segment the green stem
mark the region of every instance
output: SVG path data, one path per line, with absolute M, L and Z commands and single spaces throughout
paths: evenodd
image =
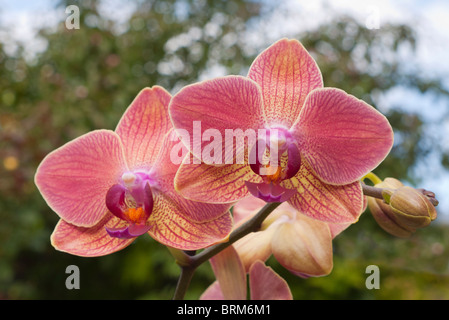
M 370 172 L 367 174 L 361 179 L 362 181 L 366 179 L 370 180 L 374 185 L 381 183 L 382 181 L 379 177 L 372 172 Z
M 215 255 L 223 250 L 235 242 L 248 234 L 259 230 L 262 223 L 270 213 L 278 207 L 282 203 L 268 203 L 252 218 L 233 231 L 230 235 L 228 241 L 214 245 L 193 256 L 189 257 L 189 263 L 180 264 L 181 272 L 173 299 L 176 300 L 183 299 L 196 269 L 198 267 L 203 263 L 207 261 Z

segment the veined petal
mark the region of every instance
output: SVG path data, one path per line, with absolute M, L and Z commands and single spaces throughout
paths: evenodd
M 122 117 L 115 131 L 120 137 L 123 143 L 126 157 L 129 168 L 133 170 L 142 167 L 147 167 L 154 163 L 161 147 L 164 135 L 172 128 L 168 112 L 168 107 L 171 96 L 166 90 L 158 86 L 151 88 L 146 88 L 141 91 L 128 108 Z
M 249 271 L 249 284 L 250 288 L 251 300 L 293 300 L 292 294 L 286 281 L 277 274 L 272 268 L 268 267 L 261 261 L 255 261 L 252 265 Z
M 180 142 L 173 129 L 164 138 L 163 146 L 156 162 L 152 168 L 150 174 L 157 181 L 155 185 L 152 186 L 153 191 L 163 193 L 177 202 L 178 205 L 183 208 L 183 212 L 186 214 L 186 218 L 199 223 L 209 221 L 222 216 L 230 208 L 231 204 L 214 204 L 191 201 L 180 195 L 175 189 L 174 183 L 176 174 L 180 169 L 180 165 L 173 162 L 171 158 L 173 147 Z M 198 177 L 194 177 L 196 178 L 198 183 Z
M 232 164 L 220 166 L 216 166 L 208 165 L 203 163 L 199 164 L 190 163 L 190 164 L 183 163 L 180 167 L 175 177 L 175 189 L 185 197 L 189 199 L 211 203 L 231 203 L 239 200 L 247 196 L 249 192 L 245 184 L 245 181 L 258 183 L 262 181 L 262 178 L 254 173 L 247 164 Z
M 121 228 L 125 226 L 126 222 L 108 213 L 98 224 L 90 228 L 78 227 L 61 220 L 57 224 L 54 231 L 51 236 L 51 243 L 57 250 L 80 256 L 89 257 L 103 256 L 123 249 L 133 242 L 135 238 L 129 239 L 120 239 L 112 237 L 106 231 L 105 227 L 114 228 Z
M 328 223 L 329 228 L 332 236 L 333 239 L 354 223 Z
M 261 209 L 266 205 L 266 202 L 258 198 L 251 196 L 249 196 L 237 202 L 233 207 L 233 215 L 234 219 L 235 227 L 237 227 L 251 218 Z
M 206 247 L 218 242 L 225 241 L 232 228 L 232 218 L 229 211 L 231 204 L 211 204 L 192 201 L 185 198 L 175 191 L 174 184 L 175 175 L 180 165 L 175 163 L 171 159 L 171 152 L 179 140 L 172 129 L 164 136 L 162 147 L 150 174 L 156 182 L 151 186 L 154 200 L 152 212 L 147 223 L 152 226 L 148 233 L 158 241 L 171 247 L 184 250 L 194 250 Z
M 332 237 L 329 229 L 326 223 L 303 216 L 300 216 L 291 222 L 280 224 L 272 240 L 272 246 L 273 254 L 278 262 L 287 269 L 297 275 L 318 276 L 326 275 L 330 273 L 333 267 L 332 250 Z
M 249 71 L 248 76 L 259 84 L 262 90 L 263 99 L 265 114 L 269 125 L 282 125 L 288 128 L 296 121 L 306 98 L 309 92 L 316 88 L 321 88 L 323 84 L 321 73 L 315 61 L 298 40 L 292 40 L 282 39 L 272 45 L 260 54 L 254 61 Z
M 234 135 L 243 139 L 247 133 L 256 139 L 257 129 L 264 128 L 263 104 L 259 86 L 253 80 L 240 76 L 226 76 L 186 86 L 172 98 L 169 108 L 171 118 L 178 135 L 183 136 L 183 141 L 196 158 L 203 160 L 203 151 L 211 149 L 211 144 L 217 146 L 215 150 L 219 155 L 214 154 L 214 163 L 223 164 L 232 162 L 233 156 L 231 152 L 235 154 L 240 153 L 247 143 L 247 138 L 240 146 L 238 142 L 233 143 Z M 232 143 L 226 148 L 227 140 Z M 238 152 L 234 153 L 237 146 Z M 212 152 L 206 152 L 208 156 Z
M 155 201 L 153 211 L 147 223 L 151 228 L 148 233 L 155 239 L 164 245 L 183 250 L 195 250 L 207 247 L 217 243 L 227 241 L 227 238 L 232 229 L 233 224 L 229 209 L 230 205 L 217 205 L 191 201 L 183 198 L 178 194 L 174 192 L 154 192 Z M 194 219 L 199 217 L 203 218 L 208 216 L 213 217 L 209 220 L 198 221 Z
M 210 259 L 211 265 L 225 299 L 230 300 L 246 300 L 247 296 L 247 288 L 246 273 L 238 255 L 232 245 L 228 247 Z
M 66 144 L 47 155 L 38 168 L 35 177 L 35 182 L 43 197 L 51 208 L 66 222 L 83 227 L 88 227 L 97 224 L 104 216 L 107 211 L 105 200 L 108 189 L 118 181 L 122 173 L 127 170 L 121 142 L 119 136 L 111 130 L 97 130 L 86 134 Z
M 220 285 L 218 281 L 214 281 L 206 290 L 200 297 L 200 300 L 225 300 Z
M 301 168 L 294 178 L 284 181 L 280 184 L 290 189 L 295 188 L 298 192 L 287 201 L 301 213 L 308 216 L 325 222 L 338 223 L 353 223 L 357 221 L 363 209 L 363 195 L 361 185 L 359 181 L 347 185 L 335 186 L 322 182 L 310 168 L 307 162 L 303 159 Z
M 275 232 L 276 232 L 276 226 L 259 232 L 251 233 L 240 239 L 233 244 L 240 257 L 242 263 L 246 271 L 248 271 L 253 262 L 257 260 L 265 261 L 272 255 L 271 241 Z
M 292 126 L 292 131 L 298 143 L 302 154 L 307 160 L 316 174 L 326 183 L 340 185 L 350 183 L 360 179 L 379 165 L 388 154 L 393 144 L 393 131 L 387 119 L 375 109 L 363 101 L 336 88 L 325 88 L 315 90 L 309 94 L 297 122 Z

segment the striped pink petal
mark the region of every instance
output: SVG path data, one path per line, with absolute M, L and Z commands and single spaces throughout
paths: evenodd
M 180 165 L 172 162 L 171 159 L 171 153 L 175 145 L 179 143 L 179 140 L 174 130 L 172 130 L 164 137 L 163 146 L 156 162 L 152 168 L 151 174 L 157 182 L 152 188 L 154 192 L 164 193 L 177 201 L 180 206 L 184 207 L 186 218 L 196 222 L 200 222 L 210 221 L 218 217 L 220 217 L 230 208 L 231 204 L 219 204 L 215 205 L 210 203 L 200 203 L 188 200 L 175 190 L 175 177 L 180 169 Z M 188 207 L 192 205 L 192 210 Z M 198 180 L 198 176 L 194 178 Z
M 225 300 L 224 296 L 219 283 L 218 281 L 214 281 L 206 290 L 200 297 L 200 300 Z
M 388 154 L 393 144 L 393 131 L 387 119 L 373 107 L 341 90 L 333 88 L 316 89 L 310 93 L 301 112 L 298 122 L 294 124 L 292 130 L 302 154 L 318 177 L 326 183 L 340 185 L 354 182 L 378 166 Z
M 246 273 L 241 262 L 238 254 L 232 245 L 222 251 L 210 259 L 211 265 L 225 299 L 228 300 L 247 300 L 247 288 Z
M 257 175 L 251 170 L 249 165 L 241 164 L 231 164 L 220 166 L 216 166 L 208 165 L 203 163 L 199 164 L 182 164 L 179 169 L 175 178 L 175 189 L 186 198 L 198 201 L 202 201 L 212 203 L 231 203 L 239 200 L 250 194 L 245 184 L 245 181 L 257 183 L 262 181 L 261 177 Z
M 163 138 L 172 126 L 170 120 L 168 113 L 168 105 L 171 98 L 170 94 L 164 89 L 158 86 L 151 88 L 146 88 L 141 91 L 134 100 L 123 115 L 115 131 L 120 137 L 123 143 L 127 162 L 131 170 L 149 166 L 154 163 L 161 147 Z
M 255 261 L 252 265 L 249 271 L 249 284 L 250 288 L 251 300 L 293 300 L 292 294 L 288 285 L 286 281 L 275 272 L 272 268 L 267 266 L 261 261 Z
M 250 133 L 257 132 L 257 129 L 264 127 L 263 104 L 259 86 L 253 81 L 247 78 L 239 76 L 226 76 L 186 86 L 172 98 L 169 108 L 171 118 L 174 126 L 178 133 L 185 135 L 184 141 L 196 158 L 205 160 L 203 155 L 211 157 L 211 143 L 218 143 L 220 150 L 216 150 L 219 155 L 214 155 L 218 160 L 214 163 L 234 163 L 234 156 L 241 153 L 241 148 L 236 154 L 234 150 L 238 143 L 232 143 L 234 135 L 243 138 L 247 129 L 252 129 Z M 230 142 L 230 147 L 226 148 L 226 141 Z
M 249 71 L 248 76 L 259 84 L 262 90 L 265 114 L 269 125 L 282 125 L 288 128 L 295 122 L 305 101 L 306 97 L 313 89 L 322 87 L 323 83 L 321 73 L 316 63 L 299 41 L 283 39 L 272 45 L 258 56 L 253 63 Z
M 153 226 L 149 231 L 150 235 L 160 242 L 172 247 L 185 250 L 194 250 L 206 247 L 218 242 L 225 241 L 232 228 L 232 218 L 229 211 L 230 204 L 209 204 L 188 200 L 183 197 L 175 191 L 173 183 L 175 175 L 179 166 L 170 161 L 170 152 L 173 146 L 177 143 L 176 136 L 172 130 L 164 138 L 163 146 L 156 162 L 152 168 L 152 174 L 157 182 L 152 188 L 154 199 L 153 211 L 148 221 L 148 225 Z
M 208 204 L 187 200 L 183 198 L 176 193 L 162 193 L 154 192 L 155 200 L 153 211 L 147 223 L 152 226 L 149 233 L 152 237 L 162 244 L 182 250 L 198 250 L 220 242 L 227 241 L 227 238 L 232 229 L 233 224 L 228 205 L 220 205 Z M 215 217 L 210 220 L 199 222 L 193 219 L 200 216 L 203 217 L 209 215 Z
M 282 184 L 287 188 L 295 188 L 298 192 L 287 201 L 301 213 L 308 216 L 325 222 L 338 223 L 353 223 L 357 221 L 363 209 L 363 195 L 360 182 L 356 182 L 346 185 L 336 186 L 327 184 L 321 181 L 317 176 L 310 168 L 305 160 L 300 170 L 292 179 L 283 181 Z
M 120 239 L 110 236 L 104 227 L 115 228 L 120 228 L 125 226 L 126 222 L 109 213 L 96 225 L 88 228 L 75 226 L 64 221 L 65 220 L 60 220 L 51 236 L 51 243 L 57 250 L 80 256 L 89 257 L 94 257 L 107 255 L 125 248 L 133 242 L 135 238 L 129 239 Z
M 105 200 L 108 189 L 117 182 L 126 168 L 122 145 L 117 134 L 108 130 L 97 130 L 84 135 L 68 143 L 46 156 L 37 170 L 35 177 L 35 182 L 39 190 L 49 206 L 63 219 L 68 223 L 83 227 L 94 226 L 102 219 L 107 211 Z

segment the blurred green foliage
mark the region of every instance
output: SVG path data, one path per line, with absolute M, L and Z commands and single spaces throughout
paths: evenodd
M 204 77 L 216 66 L 223 66 L 229 74 L 244 74 L 255 57 L 245 51 L 245 39 L 239 36 L 247 29 L 249 21 L 260 19 L 271 10 L 266 1 L 224 0 L 200 0 L 135 1 L 137 10 L 124 26 L 99 14 L 98 1 L 77 1 L 81 14 L 80 29 L 68 30 L 62 21 L 56 29 L 42 29 L 39 36 L 47 41 L 47 48 L 31 61 L 25 59 L 22 47 L 13 56 L 7 55 L 0 44 L 0 299 L 171 299 L 179 272 L 167 249 L 148 237 L 140 237 L 127 249 L 109 256 L 96 258 L 81 258 L 58 252 L 51 247 L 49 237 L 58 219 L 40 196 L 33 182 L 35 170 L 44 156 L 56 148 L 86 132 L 99 128 L 114 129 L 124 110 L 143 87 L 159 85 L 174 93 L 183 86 Z M 382 231 L 367 212 L 362 218 L 334 241 L 334 270 L 328 277 L 305 279 L 294 277 L 279 266 L 274 259 L 268 260 L 274 269 L 288 280 L 295 299 L 447 299 L 449 253 L 446 245 L 449 241 L 446 226 L 437 224 L 420 231 L 410 239 L 396 239 Z M 338 87 L 376 106 L 379 95 L 396 86 L 404 86 L 424 92 L 432 92 L 446 99 L 449 95 L 437 79 L 427 79 L 420 70 L 404 71 L 396 53 L 405 46 L 415 48 L 416 36 L 410 25 L 386 25 L 378 30 L 369 30 L 350 17 L 342 17 L 307 34 L 295 35 L 315 57 L 322 71 L 325 85 Z M 440 145 L 427 136 L 420 115 L 392 109 L 387 115 L 399 139 L 390 155 L 375 172 L 382 177 L 391 176 L 414 183 L 412 167 Z M 186 298 L 195 300 L 214 279 L 209 265 L 205 264 L 197 270 Z M 367 290 L 365 286 L 365 267 L 371 264 L 379 265 L 381 272 L 381 290 Z M 66 267 L 73 264 L 81 269 L 81 290 L 66 290 Z M 58 8 L 62 11 L 74 1 L 61 1 Z M 448 164 L 448 155 L 441 151 L 442 164 Z

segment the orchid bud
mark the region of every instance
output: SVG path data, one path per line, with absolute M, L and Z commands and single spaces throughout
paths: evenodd
M 382 182 L 375 186 L 383 189 L 382 193 L 384 200 L 368 198 L 368 205 L 373 216 L 377 223 L 387 232 L 395 236 L 403 238 L 409 237 L 416 229 L 428 226 L 430 222 L 436 219 L 437 215 L 435 207 L 439 202 L 435 199 L 435 194 L 429 191 L 422 189 L 416 189 L 405 186 L 398 180 L 393 178 L 387 178 Z
M 430 222 L 436 219 L 437 215 L 435 207 L 428 198 L 427 196 L 415 189 L 407 186 L 405 186 L 395 190 L 384 190 L 382 193 L 385 200 L 388 203 L 394 214 L 394 219 L 402 226 L 413 228 L 420 228 L 428 226 Z
M 381 200 L 374 198 L 368 197 L 368 206 L 373 217 L 380 227 L 385 231 L 397 237 L 404 238 L 410 237 L 412 233 L 416 231 L 416 229 L 410 228 L 406 228 L 402 227 L 394 220 L 389 216 L 393 216 L 392 209 L 385 203 Z

